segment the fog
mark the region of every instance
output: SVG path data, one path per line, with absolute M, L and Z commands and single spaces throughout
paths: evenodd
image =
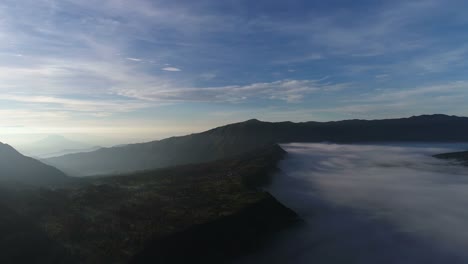
M 468 263 L 468 178 L 468 168 L 447 161 L 435 159 L 432 155 L 468 147 L 459 144 L 449 145 L 426 144 L 408 145 L 345 145 L 323 144 L 290 144 L 282 146 L 290 153 L 280 165 L 281 170 L 268 190 L 284 204 L 297 212 L 305 222 L 282 233 L 261 252 L 240 262 L 249 263 L 423 263 Z

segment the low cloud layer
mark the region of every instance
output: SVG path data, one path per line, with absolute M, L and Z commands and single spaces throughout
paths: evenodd
M 467 263 L 468 225 L 468 168 L 456 165 L 449 162 L 432 158 L 431 155 L 459 148 L 468 148 L 464 145 L 373 146 L 314 144 L 290 144 L 284 146 L 290 155 L 281 165 L 283 173 L 277 176 L 276 181 L 271 188 L 271 192 L 282 202 L 296 211 L 305 219 L 305 225 L 292 231 L 288 231 L 252 262 L 267 261 L 271 263 L 442 263 Z

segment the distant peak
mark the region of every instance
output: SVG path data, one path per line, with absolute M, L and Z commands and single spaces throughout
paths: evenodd
M 250 119 L 244 122 L 245 123 L 261 123 L 261 121 L 257 119 Z

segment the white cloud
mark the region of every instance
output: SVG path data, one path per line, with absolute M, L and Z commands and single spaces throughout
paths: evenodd
M 181 69 L 173 67 L 163 67 L 165 68 L 160 69 L 164 71 L 175 72 L 180 72 L 181 70 Z
M 139 62 L 144 61 L 141 59 L 128 57 L 128 58 L 125 59 L 132 61 Z

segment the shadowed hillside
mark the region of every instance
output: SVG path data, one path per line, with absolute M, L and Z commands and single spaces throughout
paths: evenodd
M 40 264 L 57 263 L 75 263 L 66 250 L 56 242 L 49 238 L 45 232 L 36 227 L 35 223 L 25 217 L 23 217 L 4 206 L 0 204 L 0 252 L 0 263 L 36 263 Z
M 377 120 L 370 121 L 362 120 L 352 120 L 333 122 L 313 122 L 297 123 L 287 122 L 273 123 L 254 120 L 229 125 L 213 129 L 202 133 L 179 137 L 175 137 L 153 142 L 129 145 L 118 147 L 101 149 L 93 152 L 68 155 L 44 160 L 48 163 L 70 174 L 79 176 L 99 174 L 117 173 L 195 163 L 212 161 L 229 157 L 250 151 L 259 147 L 273 143 L 302 142 L 357 142 L 396 141 L 445 142 L 468 141 L 468 118 L 442 115 L 429 115 L 399 119 Z
M 31 158 L 24 156 L 8 145 L 0 143 L 0 182 L 19 183 L 30 185 L 41 186 L 62 185 L 70 180 L 65 174 L 53 167 Z
M 14 212 L 35 220 L 36 225 L 54 241 L 63 246 L 80 263 L 124 263 L 131 260 L 137 263 L 184 263 L 188 260 L 198 259 L 202 263 L 222 263 L 260 247 L 265 239 L 274 232 L 297 221 L 296 214 L 276 201 L 271 195 L 257 188 L 269 182 L 279 160 L 283 158 L 285 152 L 278 146 L 270 146 L 232 159 L 215 162 L 133 173 L 119 176 L 89 177 L 72 187 L 51 190 L 34 188 L 17 190 L 13 188 L 1 190 L 0 197 Z M 217 250 L 211 251 L 214 246 Z

